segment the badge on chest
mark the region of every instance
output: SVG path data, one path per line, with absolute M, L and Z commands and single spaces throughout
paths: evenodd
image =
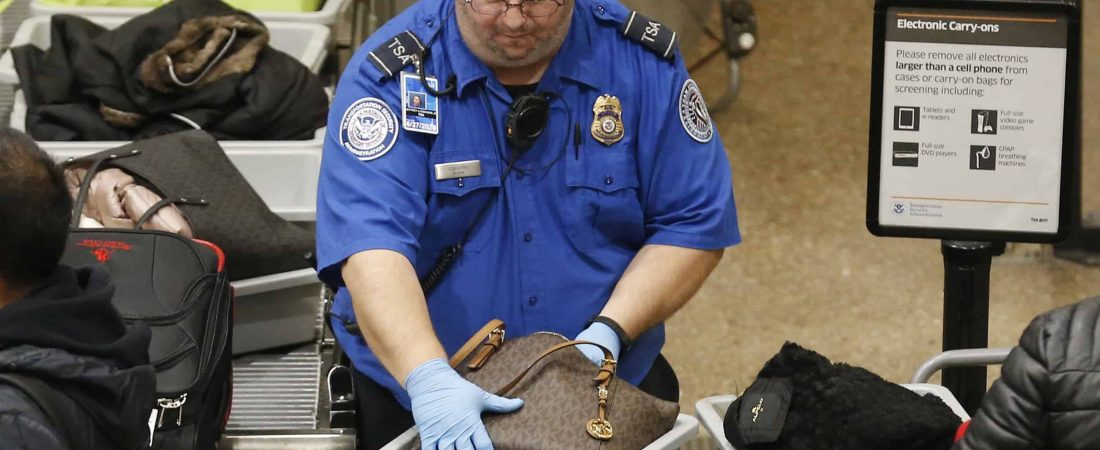
M 620 141 L 623 137 L 625 132 L 622 120 L 622 110 L 620 101 L 617 97 L 605 94 L 597 98 L 593 106 L 594 119 L 591 128 L 591 133 L 594 138 L 605 145 L 611 145 Z
M 407 72 L 401 73 L 402 117 L 403 128 L 409 131 L 437 135 L 439 131 L 439 119 L 440 103 L 438 98 L 430 94 L 424 87 L 424 83 L 434 90 L 438 89 L 438 80 L 434 77 L 424 77 L 422 82 L 420 77 L 413 73 Z

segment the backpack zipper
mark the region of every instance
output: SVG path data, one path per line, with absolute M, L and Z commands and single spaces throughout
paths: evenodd
M 172 410 L 177 411 L 176 427 L 180 426 L 182 423 L 182 416 L 183 412 L 182 408 L 187 401 L 188 394 L 185 393 L 175 398 L 158 398 L 157 402 L 160 408 L 159 419 L 157 429 L 162 428 L 167 410 Z

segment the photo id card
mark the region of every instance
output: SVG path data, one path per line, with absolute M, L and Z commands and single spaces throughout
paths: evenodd
M 411 72 L 401 72 L 402 117 L 403 128 L 409 131 L 437 135 L 439 131 L 439 111 L 440 107 L 439 100 L 436 96 L 432 95 L 425 89 L 420 77 L 416 74 Z M 424 77 L 424 81 L 434 90 L 438 90 L 438 80 L 434 77 Z

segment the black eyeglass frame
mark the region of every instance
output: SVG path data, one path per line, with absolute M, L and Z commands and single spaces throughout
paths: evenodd
M 498 13 L 488 13 L 480 11 L 473 5 L 473 0 L 462 0 L 465 4 L 469 5 L 471 9 L 476 13 L 487 16 L 503 16 L 509 11 L 511 7 L 518 7 L 521 13 L 525 17 L 532 17 L 537 18 L 553 16 L 564 4 L 566 0 L 522 0 L 517 3 L 512 3 L 506 0 L 497 0 L 496 3 L 505 5 L 504 9 Z M 529 15 L 524 6 L 530 3 L 552 3 L 556 5 L 554 10 L 544 15 Z

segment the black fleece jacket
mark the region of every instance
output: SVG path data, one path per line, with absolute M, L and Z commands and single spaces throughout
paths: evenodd
M 69 423 L 80 448 L 111 449 L 134 449 L 148 447 L 148 420 L 155 403 L 155 373 L 148 360 L 149 329 L 143 326 L 128 327 L 111 303 L 114 288 L 106 271 L 100 267 L 74 270 L 60 265 L 53 275 L 38 286 L 26 297 L 0 309 L 0 371 L 34 376 L 67 395 L 75 407 L 66 412 L 80 415 Z M 63 448 L 64 434 L 47 420 L 43 412 L 26 395 L 10 386 L 0 384 L 0 447 L 7 449 L 48 449 Z

